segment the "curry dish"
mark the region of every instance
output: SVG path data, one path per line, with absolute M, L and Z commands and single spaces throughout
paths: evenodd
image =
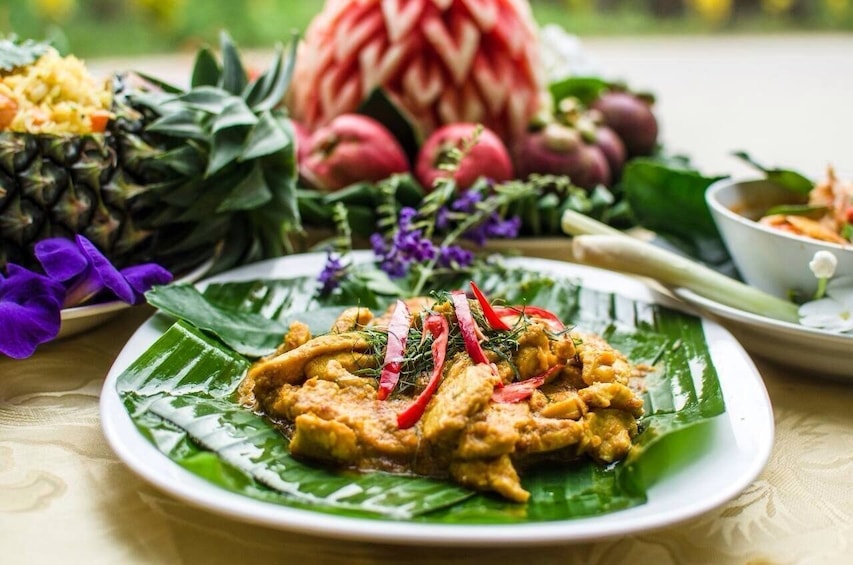
M 292 455 L 335 467 L 449 478 L 471 489 L 496 493 L 512 501 L 525 502 L 529 496 L 518 476 L 531 465 L 560 464 L 586 457 L 605 465 L 624 458 L 631 448 L 642 412 L 642 372 L 600 337 L 571 330 L 549 311 L 529 306 L 493 306 L 473 284 L 475 300 L 458 291 L 396 303 L 379 317 L 366 308 L 344 309 L 329 332 L 313 337 L 305 323 L 293 322 L 276 352 L 252 365 L 239 390 L 242 403 L 276 422 L 289 439 Z

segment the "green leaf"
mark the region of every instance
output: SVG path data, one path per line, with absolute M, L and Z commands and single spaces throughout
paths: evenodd
M 620 186 L 638 224 L 671 241 L 690 255 L 711 264 L 721 264 L 729 261 L 729 256 L 705 201 L 705 191 L 714 182 L 724 177 L 704 175 L 698 171 L 684 166 L 679 161 L 669 161 L 657 158 L 638 158 L 630 161 L 624 169 Z
M 375 88 L 361 104 L 357 110 L 358 113 L 371 117 L 382 123 L 400 143 L 409 159 L 410 163 L 414 163 L 417 155 L 418 149 L 424 141 L 424 133 L 415 126 L 416 120 L 401 107 L 393 102 L 382 88 Z
M 274 154 L 268 155 L 260 158 L 265 180 L 273 195 L 273 205 L 269 207 L 264 207 L 257 211 L 263 218 L 266 224 L 281 228 L 282 224 L 289 223 L 294 226 L 298 226 L 300 222 L 296 185 L 297 176 L 293 146 L 287 148 Z
M 222 74 L 219 81 L 218 86 L 227 92 L 233 95 L 238 95 L 245 89 L 247 82 L 247 75 L 238 51 L 230 36 L 225 30 L 220 33 L 220 45 L 222 61 Z
M 260 163 L 255 163 L 251 168 L 250 173 L 237 184 L 223 201 L 217 207 L 216 212 L 221 213 L 238 210 L 251 210 L 271 201 L 273 197 L 269 187 L 267 185 Z
M 809 193 L 814 186 L 814 182 L 799 172 L 787 169 L 767 167 L 759 163 L 744 151 L 737 151 L 732 154 L 765 174 L 766 178 L 776 184 L 793 192 L 804 195 Z
M 147 131 L 164 134 L 169 136 L 203 140 L 207 139 L 207 133 L 200 123 L 201 120 L 198 112 L 190 109 L 185 109 L 181 111 L 167 114 L 155 120 L 146 127 Z
M 191 75 L 190 86 L 193 89 L 203 86 L 215 87 L 218 83 L 222 72 L 218 62 L 213 52 L 208 46 L 204 46 L 197 52 Z
M 601 94 L 611 88 L 612 84 L 598 77 L 570 77 L 565 79 L 551 83 L 549 87 L 555 106 L 562 100 L 569 97 L 576 98 L 584 105 L 588 106 L 594 101 L 601 96 Z
M 794 215 L 809 216 L 817 218 L 825 214 L 828 210 L 827 206 L 823 206 L 804 204 L 787 204 L 774 206 L 767 210 L 763 215 L 775 215 L 779 214 L 784 215 Z
M 243 145 L 247 132 L 246 126 L 237 126 L 226 129 L 222 129 L 214 133 L 212 140 L 212 144 L 207 168 L 205 172 L 205 177 L 210 177 L 217 173 L 232 163 L 236 162 L 243 150 Z
M 219 115 L 231 104 L 236 100 L 240 99 L 216 87 L 204 86 L 200 86 L 179 96 L 176 100 L 187 107 L 214 115 Z
M 287 327 L 281 323 L 252 313 L 238 312 L 224 309 L 206 300 L 193 286 L 185 284 L 158 286 L 146 293 L 146 298 L 150 304 L 178 318 L 189 321 L 198 327 L 212 332 L 239 353 L 253 357 L 258 357 L 269 354 L 281 343 L 282 336 L 286 333 Z
M 291 42 L 289 50 L 285 60 L 282 46 L 278 43 L 275 48 L 275 55 L 271 67 L 262 75 L 250 84 L 243 96 L 249 106 L 256 112 L 271 110 L 280 104 L 290 84 L 296 59 L 296 50 L 298 43 L 298 36 L 294 36 Z
M 212 131 L 215 132 L 219 130 L 236 126 L 253 126 L 258 122 L 258 118 L 241 98 L 235 97 L 228 99 L 225 106 L 213 120 Z
M 270 111 L 264 111 L 257 119 L 253 127 L 249 132 L 239 159 L 245 161 L 273 154 L 293 146 L 294 135 L 289 120 L 274 114 Z

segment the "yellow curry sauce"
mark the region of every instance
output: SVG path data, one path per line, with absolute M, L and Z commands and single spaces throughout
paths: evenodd
M 639 395 L 644 373 L 600 337 L 564 328 L 551 314 L 536 308 L 501 309 L 502 318 L 485 302 L 459 297 L 411 300 L 377 317 L 365 307 L 344 310 L 329 333 L 313 337 L 304 322 L 293 322 L 276 353 L 254 363 L 240 387 L 241 403 L 275 421 L 289 438 L 293 455 L 337 467 L 449 478 L 471 489 L 496 493 L 512 501 L 525 502 L 530 496 L 521 485 L 519 473 L 534 464 L 555 464 L 587 457 L 603 465 L 623 459 L 630 451 L 644 407 Z M 396 346 L 403 356 L 388 360 Z M 390 332 L 388 327 L 409 329 Z

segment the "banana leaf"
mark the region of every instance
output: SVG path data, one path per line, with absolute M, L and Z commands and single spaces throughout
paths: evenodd
M 465 489 L 445 481 L 380 473 L 340 472 L 291 459 L 286 440 L 269 422 L 237 405 L 234 393 L 251 361 L 215 336 L 196 327 L 218 328 L 229 311 L 236 321 L 247 315 L 267 318 L 275 328 L 301 313 L 308 320 L 330 314 L 329 305 L 314 297 L 314 281 L 307 278 L 210 284 L 195 300 L 208 300 L 211 315 L 180 311 L 181 300 L 173 299 L 172 315 L 193 321 L 178 321 L 117 379 L 118 392 L 138 429 L 165 455 L 189 471 L 223 488 L 265 502 L 338 515 L 366 518 L 466 524 L 516 523 L 561 520 L 598 515 L 645 503 L 648 488 L 670 472 L 703 452 L 712 419 L 725 411 L 721 390 L 699 319 L 676 310 L 582 287 L 572 280 L 515 270 L 477 273 L 478 284 L 493 298 L 515 304 L 528 303 L 548 308 L 580 328 L 600 333 L 634 362 L 657 366 L 656 375 L 647 381 L 646 410 L 634 450 L 625 461 L 607 467 L 584 461 L 534 467 L 523 473 L 523 486 L 532 494 L 529 502 L 522 505 Z M 391 302 L 392 296 L 365 296 L 363 300 L 380 309 Z M 159 300 L 169 299 L 170 288 L 158 289 Z

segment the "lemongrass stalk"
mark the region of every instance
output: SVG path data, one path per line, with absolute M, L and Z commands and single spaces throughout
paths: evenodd
M 672 252 L 632 237 L 583 215 L 572 212 L 564 215 L 562 225 L 564 232 L 575 236 L 572 241 L 572 251 L 575 260 L 585 264 L 652 278 L 666 285 L 686 288 L 704 297 L 737 309 L 788 322 L 799 323 L 797 306 L 793 303 L 757 289 Z

